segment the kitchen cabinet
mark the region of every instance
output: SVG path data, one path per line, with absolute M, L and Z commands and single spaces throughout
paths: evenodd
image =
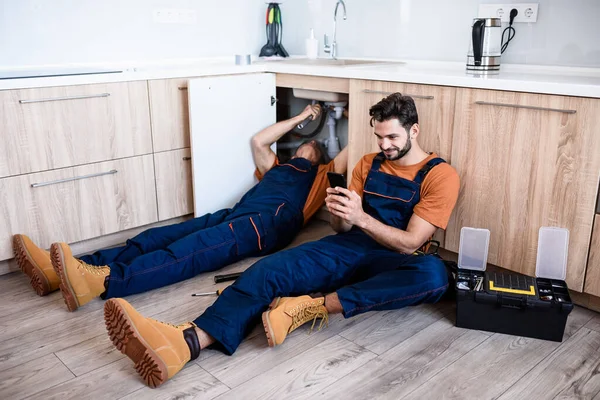
M 188 84 L 190 116 L 194 203 L 195 217 L 224 208 L 232 207 L 256 182 L 254 175 L 255 166 L 250 149 L 250 141 L 252 136 L 261 130 L 276 122 L 275 91 L 275 75 L 264 73 L 242 75 L 209 77 L 190 80 Z
M 452 128 L 452 123 L 454 116 L 455 88 L 425 85 L 359 80 L 350 80 L 349 119 L 349 149 L 348 176 L 351 176 L 351 172 L 358 161 L 366 154 L 380 151 L 370 123 L 369 108 L 390 94 L 397 92 L 413 97 L 418 110 L 420 131 L 418 142 L 425 151 L 435 152 L 447 161 L 451 162 Z M 433 238 L 439 241 L 443 248 L 444 240 L 444 230 L 438 230 Z
M 231 206 L 255 183 L 253 162 L 249 146 L 251 136 L 263 128 L 275 122 L 275 74 L 260 74 L 196 78 L 195 117 L 188 118 L 186 79 L 175 79 L 34 89 L 0 91 L 0 125 L 3 133 L 0 137 L 0 195 L 4 209 L 15 210 L 0 217 L 0 261 L 12 258 L 11 239 L 15 233 L 26 233 L 39 245 L 46 248 L 54 241 L 74 243 L 186 215 L 193 211 L 192 164 L 196 169 L 195 178 L 199 201 L 196 206 L 200 214 Z M 188 119 L 195 123 L 196 141 L 190 142 Z M 244 123 L 229 124 L 232 106 L 236 109 L 236 119 Z M 194 145 L 195 163 L 191 159 L 191 145 Z
M 488 262 L 515 271 L 535 276 L 538 230 L 542 225 L 569 228 L 570 234 L 567 280 L 570 289 L 583 291 L 600 171 L 600 100 L 593 99 L 474 89 L 457 89 L 451 159 L 461 178 L 460 196 L 446 232 L 445 248 L 457 253 L 460 239 L 460 229 L 464 226 L 489 229 L 491 233 Z M 589 288 L 596 291 L 596 283 L 590 283 Z
M 35 243 L 44 248 L 48 248 L 52 242 L 60 241 L 72 243 L 152 223 L 157 221 L 157 214 L 154 173 L 152 154 L 116 160 L 0 179 L 0 196 L 3 209 L 11 212 L 0 213 L 0 260 L 12 258 L 11 236 L 16 233 L 26 233 Z
M 154 164 L 156 179 L 157 202 L 158 208 L 158 219 L 161 221 L 193 213 L 192 171 L 191 164 L 191 152 L 188 147 L 187 149 L 173 150 L 154 154 Z
M 175 79 L 164 79 L 148 81 L 148 87 L 153 145 L 154 152 L 158 152 L 186 148 L 190 146 L 188 99 L 187 84 L 188 78 L 179 78 Z
M 152 148 L 147 86 L 145 81 L 84 85 L 0 91 L 0 177 L 17 175 L 151 153 Z

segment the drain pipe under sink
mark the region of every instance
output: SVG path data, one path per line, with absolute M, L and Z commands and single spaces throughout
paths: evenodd
M 341 119 L 343 115 L 344 108 L 347 104 L 347 102 L 326 102 L 324 107 L 333 107 L 333 112 L 328 112 L 328 118 L 327 123 L 329 130 L 329 136 L 325 143 L 329 157 L 332 159 L 334 159 L 340 151 L 339 139 L 336 134 L 336 127 L 337 123 L 336 120 Z

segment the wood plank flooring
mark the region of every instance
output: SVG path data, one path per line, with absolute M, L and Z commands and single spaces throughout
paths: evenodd
M 256 327 L 233 356 L 227 356 L 217 350 L 207 349 L 170 381 L 156 390 L 146 387 L 133 369 L 132 363 L 112 346 L 105 331 L 102 315 L 103 300 L 95 300 L 73 313 L 68 312 L 58 291 L 44 298 L 36 297 L 21 272 L 0 276 L 0 399 L 265 399 L 335 398 L 342 399 L 600 399 L 600 314 L 578 307 L 570 315 L 563 342 L 559 343 L 458 328 L 454 326 L 454 303 L 446 302 L 383 312 L 373 312 L 346 319 L 339 315 L 331 316 L 329 326 L 309 334 L 309 326 L 298 328 L 281 347 L 268 348 L 262 327 Z M 190 297 L 191 293 L 222 288 L 228 284 L 213 285 L 213 273 L 149 292 L 129 297 L 129 301 L 144 315 L 174 323 L 194 319 L 216 299 L 212 297 Z M 319 238 L 332 232 L 325 222 L 315 221 L 308 225 L 292 245 Z M 249 259 L 217 272 L 224 273 L 244 270 L 257 259 Z

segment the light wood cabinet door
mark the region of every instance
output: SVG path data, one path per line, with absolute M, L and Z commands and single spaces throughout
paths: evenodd
M 585 281 L 584 292 L 600 297 L 600 214 L 596 214 L 595 218 L 592 237 L 590 244 L 590 249 L 587 267 L 587 271 Z
M 380 151 L 370 123 L 369 108 L 390 94 L 397 92 L 413 97 L 416 105 L 419 118 L 420 134 L 418 140 L 421 147 L 426 151 L 436 153 L 449 162 L 451 157 L 455 94 L 456 88 L 449 87 L 362 80 L 350 80 L 349 159 L 349 174 L 360 159 L 366 154 Z
M 567 281 L 571 289 L 582 291 L 590 240 L 600 171 L 600 100 L 557 96 L 470 89 L 459 89 L 457 93 L 452 150 L 452 164 L 458 171 L 461 181 L 461 193 L 446 233 L 446 249 L 458 251 L 461 227 L 488 228 L 491 232 L 488 261 L 504 268 L 535 276 L 538 230 L 542 225 L 569 228 L 570 236 Z
M 456 88 L 436 86 L 360 80 L 350 80 L 349 119 L 349 149 L 348 176 L 350 176 L 357 162 L 366 154 L 380 151 L 370 123 L 369 108 L 391 93 L 399 92 L 413 97 L 416 105 L 419 119 L 420 133 L 418 140 L 419 144 L 425 151 L 434 152 L 447 161 L 451 163 L 451 152 L 453 128 L 455 94 Z M 433 238 L 444 245 L 444 234 L 443 230 L 438 230 Z
M 147 86 L 146 81 L 55 87 L 0 91 L 0 177 L 23 174 L 145 154 L 152 152 Z
M 161 221 L 193 213 L 193 198 L 192 179 L 191 152 L 188 147 L 187 149 L 175 150 L 164 152 L 154 154 L 156 181 L 156 185 L 158 204 L 158 216 Z
M 190 137 L 187 82 L 189 78 L 153 80 L 148 81 L 148 85 L 150 100 L 150 111 L 152 124 L 153 144 L 155 152 L 186 148 L 190 148 Z
M 34 242 L 44 248 L 48 248 L 52 242 L 61 241 L 72 243 L 152 223 L 157 221 L 157 212 L 152 154 L 118 160 L 0 179 L 0 201 L 5 212 L 0 213 L 0 260 L 12 258 L 11 237 L 17 233 L 23 233 L 31 237 Z

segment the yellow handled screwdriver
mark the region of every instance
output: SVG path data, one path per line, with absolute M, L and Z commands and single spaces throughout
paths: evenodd
M 211 292 L 195 293 L 191 295 L 193 296 L 209 296 L 214 295 L 218 296 L 222 293 L 223 289 L 218 289 L 217 291 Z

